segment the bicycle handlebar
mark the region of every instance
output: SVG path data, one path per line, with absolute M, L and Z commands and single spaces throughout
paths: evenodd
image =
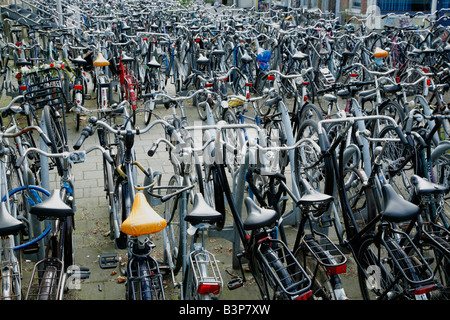
M 17 132 L 8 132 L 9 130 L 4 131 L 6 132 L 0 133 L 0 137 L 1 139 L 6 138 L 14 138 L 22 135 L 28 132 L 33 131 L 37 131 L 43 140 L 46 145 L 50 147 L 53 144 L 45 133 L 40 127 L 36 126 L 29 126 L 24 128 Z M 14 127 L 9 128 L 13 130 Z

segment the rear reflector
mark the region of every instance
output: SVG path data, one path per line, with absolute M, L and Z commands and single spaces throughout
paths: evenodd
M 312 295 L 312 290 L 310 290 L 305 293 L 296 297 L 294 300 L 305 300 L 309 299 Z
M 203 283 L 199 285 L 198 288 L 197 292 L 200 294 L 206 294 L 210 293 L 215 294 L 219 294 L 220 292 L 221 287 L 220 284 L 214 283 Z

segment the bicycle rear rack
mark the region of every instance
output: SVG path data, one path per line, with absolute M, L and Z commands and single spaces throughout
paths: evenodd
M 136 300 L 164 300 L 165 298 L 163 287 L 162 278 L 157 261 L 150 256 L 140 256 L 138 257 L 134 257 L 129 261 L 127 271 L 127 278 L 129 283 L 130 295 L 127 299 Z
M 320 68 L 320 71 L 323 76 L 327 82 L 328 85 L 335 83 L 335 79 L 333 75 L 330 70 L 326 67 L 322 67 L 324 68 Z
M 64 283 L 63 279 L 64 277 L 64 269 L 63 262 L 57 258 L 45 258 L 35 264 L 26 295 L 25 300 L 29 300 L 33 299 L 40 300 L 62 300 L 62 287 Z
M 193 274 L 195 281 L 195 292 L 198 292 L 200 294 L 211 293 L 215 295 L 220 295 L 223 285 L 223 283 L 219 267 L 216 260 L 214 255 L 206 250 L 202 248 L 198 248 L 190 253 L 190 264 Z
M 407 234 L 399 230 L 389 229 L 389 231 L 384 231 L 381 240 L 388 252 L 390 260 L 393 262 L 404 279 L 408 281 L 411 285 L 416 286 L 430 282 L 433 280 L 434 274 L 426 260 L 422 255 L 419 250 Z
M 277 289 L 282 290 L 287 295 L 295 299 L 296 298 L 302 299 L 305 293 L 310 292 L 311 280 L 286 245 L 281 240 L 275 239 L 266 239 L 258 245 L 258 252 L 262 258 L 262 261 L 270 272 L 273 280 L 275 280 Z M 269 245 L 273 250 L 264 250 L 262 245 Z M 289 275 L 284 278 L 279 277 L 283 273 Z M 275 290 L 277 295 L 279 290 Z
M 308 234 L 303 237 L 303 243 L 306 247 L 312 254 L 318 262 L 321 265 L 325 268 L 328 275 L 340 274 L 346 272 L 346 266 L 347 258 L 327 236 L 319 232 L 313 231 L 313 234 Z

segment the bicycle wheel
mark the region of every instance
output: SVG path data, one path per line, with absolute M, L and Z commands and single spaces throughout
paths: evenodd
M 399 193 L 407 200 L 411 186 L 409 178 L 413 171 L 414 167 L 413 159 L 411 153 L 413 151 L 408 148 L 401 142 L 389 141 L 386 146 L 382 158 L 384 171 L 387 175 L 389 182 L 396 190 Z M 398 134 L 393 126 L 385 126 L 379 133 L 378 138 L 389 138 L 398 139 Z
M 329 157 L 325 157 L 322 162 L 314 166 L 320 157 L 321 152 L 319 146 L 318 128 L 317 123 L 312 120 L 305 120 L 300 126 L 296 136 L 297 141 L 303 139 L 303 141 L 295 151 L 294 155 L 296 180 L 299 181 L 302 175 L 316 190 L 326 194 L 333 195 L 335 178 L 334 177 L 332 159 Z
M 234 173 L 238 171 L 241 164 L 243 160 L 241 151 L 242 149 L 242 144 L 241 129 L 228 129 L 223 131 L 223 139 L 227 144 L 235 149 L 237 153 L 234 153 L 229 150 L 227 150 L 225 158 L 223 159 L 231 172 Z M 238 124 L 238 121 L 233 111 L 229 109 L 225 109 L 222 118 L 228 124 Z
M 75 257 L 75 248 L 73 235 L 74 225 L 74 216 L 70 216 L 65 219 L 67 220 L 62 224 L 61 228 L 64 233 L 63 242 L 63 251 L 61 255 L 63 259 L 64 263 L 64 270 L 67 270 L 68 267 L 74 265 Z
M 126 210 L 124 200 L 125 195 L 126 197 L 126 192 L 124 188 L 127 188 L 127 184 L 123 183 L 122 179 L 118 178 L 115 183 L 112 202 L 112 209 L 110 213 L 110 230 L 111 238 L 114 239 L 114 245 L 119 249 L 127 249 L 127 235 L 120 230 L 121 224 L 126 218 Z
M 397 241 L 392 238 L 385 239 L 385 241 L 381 241 L 380 235 L 374 232 L 370 232 L 361 239 L 358 247 L 357 258 L 360 264 L 360 268 L 358 268 L 358 279 L 362 295 L 365 300 L 388 300 L 392 299 L 401 300 L 407 300 L 414 299 L 410 284 L 404 277 L 399 269 L 399 264 L 412 278 L 416 278 L 413 259 L 407 255 L 400 246 Z
M 305 271 L 311 280 L 312 284 L 311 285 L 312 295 L 311 299 L 316 300 L 335 300 L 333 288 L 328 275 L 325 268 L 322 267 L 312 253 L 302 244 L 295 253 L 294 255 L 297 260 Z M 318 248 L 320 246 L 317 244 Z
M 402 125 L 405 119 L 405 113 L 402 107 L 397 102 L 393 101 L 384 101 L 378 108 L 378 114 L 381 115 L 388 116 L 394 119 L 397 124 Z M 378 123 L 378 132 L 384 128 L 384 127 L 390 123 L 390 122 L 379 120 Z M 375 134 L 378 133 L 374 130 L 372 130 L 373 132 L 371 133 Z
M 361 240 L 357 254 L 357 259 L 361 265 L 358 269 L 358 280 L 362 296 L 364 300 L 374 300 L 383 295 L 385 289 L 390 287 L 394 283 L 395 277 L 390 273 L 394 273 L 394 265 L 387 252 L 387 250 L 380 242 L 374 233 L 370 233 Z M 399 286 L 395 286 L 393 289 Z
M 321 120 L 323 120 L 323 115 L 322 113 L 315 105 L 311 104 L 307 104 L 302 107 L 301 106 L 300 117 L 300 124 L 307 120 L 312 120 L 316 122 L 316 123 Z
M 154 99 L 152 98 L 147 101 L 144 102 L 144 122 L 147 126 L 149 122 L 150 122 L 155 105 Z
M 288 288 L 293 284 L 293 280 L 287 269 L 283 264 L 276 252 L 272 249 L 268 243 L 262 242 L 258 251 L 253 253 L 249 261 L 249 266 L 260 290 L 261 296 L 263 300 L 290 300 L 290 297 L 282 291 L 278 283 L 273 277 L 271 270 L 266 269 L 270 268 L 275 272 L 283 287 Z M 265 259 L 268 263 L 268 266 L 263 260 Z M 254 251 L 257 248 L 253 248 Z
M 287 144 L 286 131 L 282 122 L 281 119 L 273 119 L 264 124 L 264 129 L 266 130 L 267 144 L 268 147 L 277 147 L 282 146 Z M 274 155 L 274 160 L 279 162 L 274 166 L 278 165 L 277 171 L 284 174 L 285 169 L 289 163 L 289 151 L 281 151 Z M 268 171 L 270 170 L 274 164 L 269 160 L 267 164 Z
M 427 238 L 423 238 L 419 244 L 421 253 L 429 264 L 433 272 L 434 276 L 434 280 L 440 283 L 436 290 L 432 291 L 430 297 L 431 299 L 444 300 L 450 300 L 450 256 L 447 251 L 444 251 L 443 249 Z
M 169 259 L 171 259 L 174 266 L 174 273 L 177 274 L 181 268 L 182 264 L 183 254 L 181 248 L 181 243 L 182 239 L 180 236 L 181 230 L 180 232 L 181 199 L 181 195 L 179 196 L 175 196 L 170 199 L 166 201 L 163 216 L 167 223 L 165 230 L 167 233 L 167 243 L 164 244 L 167 246 L 164 255 L 164 264 L 169 265 Z M 179 176 L 175 175 L 170 178 L 168 185 L 174 187 L 178 187 L 182 186 L 181 179 Z M 168 190 L 169 194 L 175 190 Z
M 204 193 L 204 197 L 206 202 L 214 209 L 222 214 L 223 218 L 220 222 L 216 222 L 216 230 L 222 230 L 226 220 L 225 204 L 224 197 L 223 189 L 218 178 L 216 168 L 213 166 L 205 166 L 206 174 L 205 173 Z
M 67 144 L 62 126 L 60 121 L 59 116 L 55 109 L 47 105 L 43 108 L 42 116 L 45 123 L 48 139 L 52 142 L 50 147 L 52 153 L 60 153 L 68 150 Z M 55 164 L 57 168 L 58 173 L 61 177 L 63 174 L 63 166 L 61 158 L 52 158 L 52 160 Z
M 361 229 L 376 217 L 376 205 L 373 190 L 371 187 L 367 187 L 367 181 L 364 181 L 362 170 L 355 169 L 353 170 L 345 170 L 343 175 L 344 187 L 347 199 L 353 215 L 358 226 Z

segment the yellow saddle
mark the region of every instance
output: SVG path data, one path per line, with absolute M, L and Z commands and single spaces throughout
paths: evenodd
M 143 193 L 137 193 L 135 197 L 130 215 L 127 218 L 121 225 L 121 231 L 126 234 L 132 236 L 136 237 L 141 235 L 152 234 L 157 233 L 165 228 L 167 224 L 166 220 L 159 215 L 150 205 L 147 201 Z
M 93 63 L 94 66 L 97 67 L 103 67 L 111 65 L 109 64 L 111 63 L 107 60 L 106 60 L 102 54 L 103 53 L 99 53 L 96 60 Z
M 375 49 L 374 56 L 376 58 L 384 58 L 388 56 L 389 52 L 378 47 Z

